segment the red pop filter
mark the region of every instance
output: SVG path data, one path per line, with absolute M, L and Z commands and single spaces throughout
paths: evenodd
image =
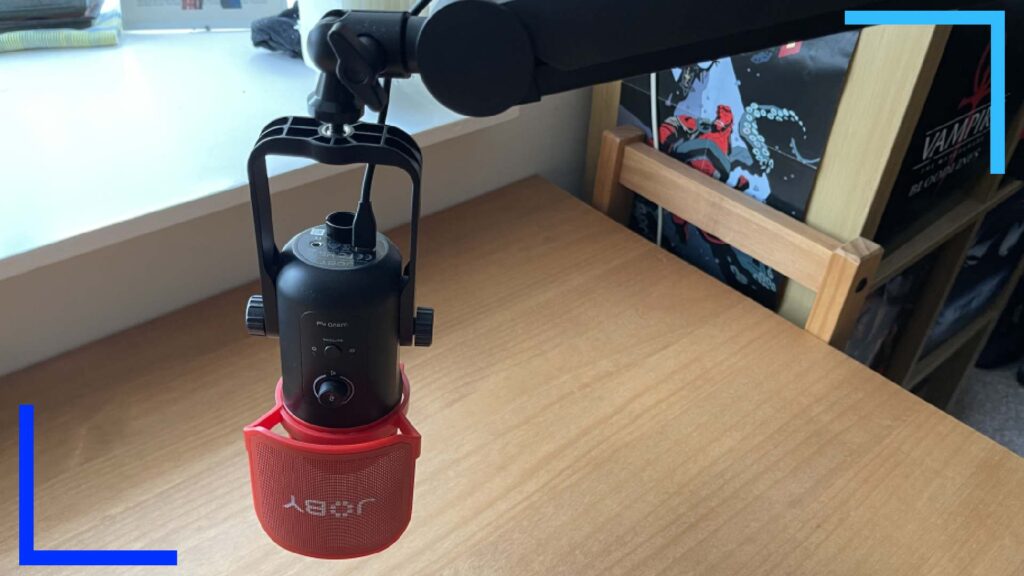
M 415 464 L 420 452 L 420 435 L 406 418 L 409 395 L 409 382 L 402 367 L 403 399 L 391 413 L 369 425 L 341 430 L 325 428 L 302 422 L 289 413 L 282 400 L 282 385 L 278 384 L 274 408 L 244 430 L 256 514 L 266 533 L 280 546 L 295 553 L 326 559 L 352 558 L 376 553 L 393 544 L 403 533 L 411 518 Z M 273 429 L 281 424 L 283 435 Z

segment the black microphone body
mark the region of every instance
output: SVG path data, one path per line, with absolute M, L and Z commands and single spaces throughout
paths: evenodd
M 302 231 L 282 248 L 277 279 L 277 306 L 279 322 L 284 404 L 291 414 L 310 425 L 332 428 L 350 428 L 369 424 L 389 414 L 401 400 L 402 390 L 398 359 L 398 331 L 402 282 L 402 257 L 397 247 L 383 234 L 377 234 L 376 248 L 373 252 L 355 250 L 344 228 L 331 227 L 330 220 L 351 220 L 351 213 L 339 212 L 329 215 L 328 223 Z

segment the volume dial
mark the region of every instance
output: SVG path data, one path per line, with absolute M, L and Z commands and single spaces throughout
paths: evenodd
M 314 383 L 314 392 L 320 404 L 329 408 L 336 408 L 342 406 L 350 400 L 353 394 L 354 389 L 352 383 L 348 380 L 339 376 L 329 376 L 325 375 L 318 378 Z
M 245 322 L 247 330 L 250 335 L 261 336 L 266 336 L 265 310 L 262 295 L 254 295 L 249 298 L 247 303 L 245 315 Z

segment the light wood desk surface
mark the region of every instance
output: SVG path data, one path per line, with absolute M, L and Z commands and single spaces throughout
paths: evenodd
M 423 223 L 420 303 L 438 309 L 434 347 L 401 351 L 413 384 L 410 418 L 423 434 L 412 524 L 397 545 L 371 558 L 335 562 L 302 558 L 278 549 L 260 529 L 252 508 L 242 428 L 270 408 L 279 365 L 276 341 L 245 336 L 241 313 L 250 288 L 233 291 L 0 380 L 0 458 L 3 464 L 0 504 L 0 574 L 16 573 L 17 403 L 36 404 L 37 548 L 178 549 L 179 568 L 30 568 L 24 574 L 267 575 L 602 574 L 976 574 L 988 576 L 1024 573 L 1024 461 L 961 424 L 539 179 L 531 179 L 428 218 Z

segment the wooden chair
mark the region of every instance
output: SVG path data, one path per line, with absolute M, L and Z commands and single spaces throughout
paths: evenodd
M 594 207 L 623 224 L 627 224 L 635 192 L 685 220 L 725 241 L 814 292 L 815 299 L 804 329 L 841 350 L 850 336 L 882 256 L 881 246 L 862 238 L 843 243 L 718 181 L 646 145 L 644 132 L 635 127 L 621 127 L 603 132 L 592 201 Z

